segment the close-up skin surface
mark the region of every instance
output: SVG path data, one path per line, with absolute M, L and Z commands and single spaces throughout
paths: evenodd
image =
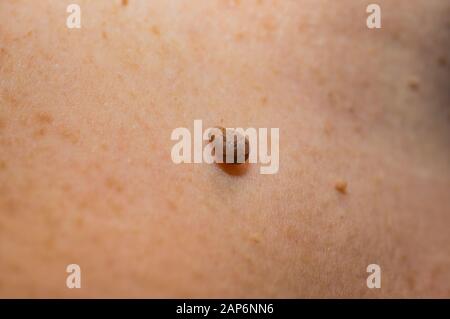
M 368 0 L 265 0 L 161 1 L 0 0 L 0 297 L 190 297 L 260 297 L 264 298 L 301 297 L 450 297 L 450 117 L 449 68 L 450 2 L 443 0 L 378 0 L 382 14 L 382 29 L 369 29 L 366 24 Z M 173 129 L 185 127 L 192 131 L 195 119 L 202 119 L 204 127 L 279 128 L 279 171 L 275 174 L 260 174 L 260 164 L 249 164 L 237 175 L 216 164 L 175 164 L 171 157 Z M 73 263 L 81 267 L 81 289 L 66 288 L 66 266 Z M 81 29 L 66 27 L 67 5 L 77 2 L 81 9 Z M 381 266 L 381 289 L 369 289 L 366 282 L 370 263 Z

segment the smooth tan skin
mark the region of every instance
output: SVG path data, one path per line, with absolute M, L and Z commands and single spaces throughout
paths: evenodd
M 450 297 L 450 166 L 449 25 L 450 7 L 448 1 L 396 0 L 377 1 L 382 7 L 382 30 L 370 30 L 365 26 L 367 1 L 346 0 L 250 1 L 118 1 L 5 1 L 0 1 L 0 297 Z M 175 127 L 193 128 L 193 119 L 202 119 L 205 126 L 280 128 L 280 171 L 274 175 L 259 175 L 259 165 L 249 165 L 242 174 L 233 174 L 217 165 L 172 163 L 170 153 L 174 143 L 169 137 Z M 65 28 L 67 4 L 78 2 L 82 9 L 82 28 L 76 31 Z M 382 288 L 370 290 L 366 285 L 366 267 L 374 262 L 382 267 Z M 82 289 L 66 288 L 66 265 L 76 263 L 82 268 Z M 337 184 L 346 182 L 347 193 L 339 192 Z

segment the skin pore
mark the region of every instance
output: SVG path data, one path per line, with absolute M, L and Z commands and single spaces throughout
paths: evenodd
M 378 0 L 382 10 L 382 29 L 371 30 L 366 27 L 368 1 L 289 0 L 139 1 L 76 1 L 82 9 L 82 29 L 69 29 L 65 26 L 69 1 L 0 1 L 0 297 L 450 297 L 450 140 L 449 51 L 450 6 L 447 0 Z M 193 120 L 202 118 L 204 126 L 280 128 L 280 169 L 276 175 L 259 175 L 259 165 L 250 165 L 244 174 L 231 174 L 217 165 L 172 163 L 170 133 L 177 127 L 193 128 Z M 82 289 L 66 288 L 66 266 L 75 263 L 82 267 Z M 382 289 L 367 289 L 367 265 L 376 263 L 382 268 Z

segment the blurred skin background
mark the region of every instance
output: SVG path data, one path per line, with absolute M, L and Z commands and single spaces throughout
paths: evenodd
M 450 297 L 450 131 L 449 60 L 450 2 L 445 0 L 377 0 L 382 10 L 382 29 L 369 30 L 366 26 L 368 0 L 299 0 L 129 1 L 0 0 L 0 297 Z M 280 128 L 280 171 L 274 175 L 260 175 L 258 165 L 250 165 L 243 174 L 231 174 L 215 165 L 172 163 L 170 133 L 177 127 L 193 128 L 193 119 L 203 119 L 204 126 Z M 66 288 L 66 265 L 74 263 L 81 266 L 82 289 Z M 66 28 L 66 7 L 73 2 L 81 6 L 81 29 Z M 368 289 L 366 266 L 379 263 L 382 271 L 382 289 Z

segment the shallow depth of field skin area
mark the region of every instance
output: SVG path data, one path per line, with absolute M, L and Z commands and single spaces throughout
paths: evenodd
M 450 2 L 438 0 L 377 0 L 382 9 L 382 29 L 372 30 L 366 26 L 368 0 L 309 0 L 287 1 L 263 0 L 161 1 L 78 0 L 82 12 L 80 29 L 66 28 L 68 1 L 1 0 L 0 5 L 0 297 L 216 297 L 364 297 L 450 297 L 450 133 L 449 52 Z M 280 129 L 280 166 L 277 174 L 261 175 L 258 165 L 249 165 L 244 173 L 235 174 L 217 165 L 172 163 L 170 134 L 177 126 L 192 129 L 194 119 L 202 119 L 205 127 L 275 127 Z M 82 288 L 68 290 L 66 268 L 70 263 L 81 266 Z M 379 264 L 382 271 L 382 289 L 367 289 L 368 264 Z

